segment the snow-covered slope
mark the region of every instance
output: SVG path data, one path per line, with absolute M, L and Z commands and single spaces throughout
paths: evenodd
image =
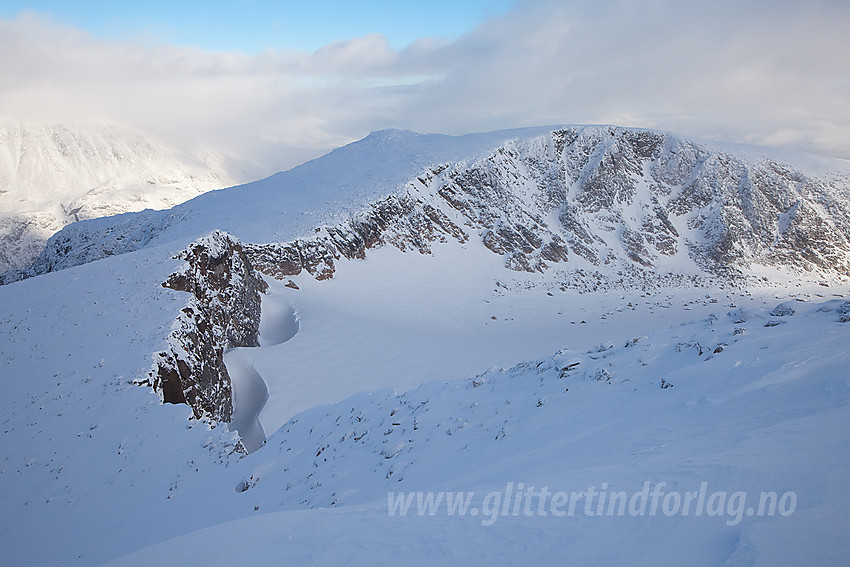
M 847 524 L 850 398 L 846 353 L 848 300 L 809 302 L 801 296 L 784 303 L 790 311 L 776 310 L 781 303 L 743 297 L 718 302 L 707 316 L 659 330 L 617 328 L 604 342 L 587 349 L 572 337 L 555 355 L 506 368 L 495 368 L 466 380 L 430 382 L 402 394 L 384 390 L 362 394 L 302 412 L 284 425 L 263 450 L 243 459 L 242 477 L 235 487 L 255 516 L 188 534 L 118 560 L 113 565 L 177 564 L 182 550 L 194 560 L 302 564 L 388 564 L 403 556 L 405 564 L 628 564 L 747 565 L 844 564 L 850 552 L 844 533 Z
M 0 553 L 12 564 L 381 564 L 660 564 L 715 565 L 846 564 L 850 468 L 850 384 L 846 376 L 850 287 L 845 266 L 847 166 L 835 160 L 765 158 L 755 151 L 683 141 L 674 135 L 605 127 L 574 127 L 454 138 L 392 131 L 374 135 L 288 172 L 245 186 L 208 193 L 168 211 L 136 213 L 78 223 L 56 236 L 44 274 L 0 286 L 0 356 L 2 435 Z M 654 514 L 609 513 L 590 490 L 640 494 L 646 482 L 661 492 Z M 418 512 L 418 493 L 472 494 L 465 512 Z M 532 486 L 575 499 L 570 508 L 515 498 Z M 706 483 L 704 503 L 682 514 L 683 499 Z M 758 512 L 762 493 L 776 493 L 776 509 Z M 406 513 L 387 504 L 391 502 L 412 502 Z
M 676 556 L 691 564 L 841 564 L 850 554 L 841 526 L 847 526 L 850 389 L 847 379 L 847 288 L 750 292 L 708 288 L 601 294 L 489 287 L 500 265 L 463 264 L 463 256 L 440 246 L 432 257 L 381 249 L 364 261 L 348 264 L 329 282 L 296 276 L 299 291 L 277 284 L 269 298 L 295 309 L 299 326 L 294 336 L 278 335 L 293 312 L 267 310 L 268 346 L 236 350 L 268 383 L 269 398 L 258 417 L 269 440 L 249 456 L 236 452 L 236 441 L 223 425 L 211 430 L 183 405 L 162 405 L 147 387 L 138 387 L 183 301 L 179 293 L 157 286 L 175 266 L 152 263 L 155 248 L 3 286 L 3 461 L 0 484 L 5 505 L 0 542 L 4 556 L 13 564 L 94 564 L 128 554 L 118 565 L 248 562 L 256 564 L 372 564 L 410 553 L 413 564 L 512 562 L 606 561 L 649 565 Z M 504 493 L 508 482 L 565 492 L 595 490 L 640 492 L 644 482 L 667 483 L 665 493 L 695 491 L 706 481 L 710 493 L 744 491 L 753 507 L 762 491 L 797 494 L 793 514 L 737 518 L 738 503 L 712 515 L 584 516 L 584 502 L 571 517 L 508 514 L 487 526 L 483 499 L 493 491 Z M 474 492 L 479 515 L 424 514 L 388 515 L 387 491 Z M 794 315 L 771 316 L 779 303 L 791 304 Z
M 96 218 L 145 209 L 166 209 L 209 190 L 232 185 L 246 179 L 236 163 L 212 149 L 198 147 L 179 149 L 150 135 L 119 125 L 80 125 L 27 123 L 7 121 L 0 124 L 0 271 L 28 266 L 38 255 L 49 237 L 67 224 L 79 220 Z

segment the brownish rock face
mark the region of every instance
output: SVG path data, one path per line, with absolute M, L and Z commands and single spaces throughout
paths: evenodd
M 164 402 L 189 404 L 196 418 L 206 418 L 213 422 L 229 422 L 232 414 L 232 404 L 230 379 L 222 357 L 227 348 L 246 346 L 258 346 L 258 335 L 261 310 L 261 295 L 268 287 L 255 271 L 242 245 L 228 234 L 218 231 L 195 242 L 177 258 L 188 262 L 183 269 L 173 274 L 162 286 L 190 294 L 188 304 L 180 313 L 168 338 L 170 350 L 157 353 L 155 368 L 152 372 L 152 384 Z

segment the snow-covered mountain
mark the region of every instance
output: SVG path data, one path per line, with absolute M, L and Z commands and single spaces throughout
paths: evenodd
M 198 146 L 179 149 L 155 137 L 124 126 L 51 124 L 5 121 L 0 124 L 0 271 L 28 266 L 39 254 L 48 238 L 67 224 L 80 220 L 109 216 L 131 211 L 168 208 L 205 192 L 247 180 L 239 165 L 219 152 Z
M 734 565 L 845 564 L 847 559 L 850 386 L 845 369 L 850 300 L 850 166 L 844 161 L 691 141 L 667 133 L 610 127 L 557 127 L 453 137 L 387 130 L 263 181 L 205 194 L 166 211 L 146 211 L 74 223 L 55 235 L 32 268 L 7 275 L 0 292 L 2 442 L 0 551 L 11 563 L 132 565 L 201 563 L 304 564 L 418 564 L 565 563 Z M 657 494 L 653 509 L 630 513 L 645 486 Z M 566 496 L 558 508 L 539 494 L 542 488 Z M 462 510 L 445 501 L 470 494 Z M 627 494 L 622 514 L 613 503 Z
M 456 139 L 395 131 L 381 132 L 288 172 L 164 211 L 121 216 L 95 223 L 80 223 L 57 235 L 24 276 L 48 272 L 156 243 L 222 228 L 252 243 L 274 242 L 262 263 L 291 262 L 296 254 L 313 264 L 278 269 L 283 274 L 303 268 L 330 276 L 334 258 L 362 256 L 364 249 L 383 242 L 426 251 L 428 241 L 479 238 L 491 251 L 504 256 L 508 269 L 539 272 L 556 265 L 572 264 L 591 269 L 615 265 L 622 270 L 705 272 L 726 276 L 751 274 L 755 266 L 781 266 L 801 272 L 842 278 L 850 272 L 850 165 L 845 161 L 798 156 L 773 156 L 748 148 L 725 147 L 690 141 L 666 133 L 609 127 L 570 127 L 552 130 L 501 133 L 505 142 L 494 148 L 495 134 Z M 309 218 L 283 218 L 297 202 Z M 262 203 L 264 211 L 258 211 L 249 203 Z M 299 245 L 287 241 L 300 237 Z M 317 229 L 305 240 L 308 229 Z

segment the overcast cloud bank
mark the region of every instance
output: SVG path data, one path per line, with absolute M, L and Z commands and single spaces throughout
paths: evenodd
M 670 1 L 543 1 L 521 2 L 509 13 L 488 21 L 454 42 L 424 38 L 400 50 L 391 49 L 383 36 L 376 34 L 332 43 L 315 52 L 269 51 L 256 54 L 202 50 L 194 47 L 100 40 L 32 14 L 0 21 L 0 49 L 15 56 L 0 58 L 0 106 L 7 118 L 52 121 L 111 121 L 131 124 L 167 138 L 189 137 L 253 159 L 269 172 L 291 166 L 378 129 L 392 127 L 451 134 L 532 125 L 566 123 L 606 123 L 657 128 L 703 138 L 788 147 L 848 158 L 850 150 L 850 7 L 842 1 L 718 1 L 713 3 Z

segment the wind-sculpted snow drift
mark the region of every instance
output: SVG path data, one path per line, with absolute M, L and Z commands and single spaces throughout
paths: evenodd
M 256 349 L 249 347 L 237 347 L 225 352 L 223 358 L 230 379 L 233 407 L 232 419 L 229 426 L 230 430 L 238 432 L 244 449 L 248 452 L 252 452 L 260 448 L 266 440 L 266 434 L 259 420 L 259 415 L 269 396 L 268 387 L 263 377 L 256 368 L 253 358 Z M 296 310 L 284 297 L 274 294 L 270 290 L 262 299 L 262 313 L 259 330 L 259 346 L 264 347 L 279 345 L 289 340 L 297 334 L 300 327 Z

